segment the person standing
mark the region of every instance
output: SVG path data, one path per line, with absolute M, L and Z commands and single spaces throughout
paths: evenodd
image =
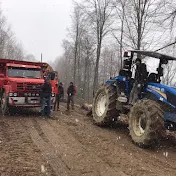
M 51 99 L 52 91 L 52 87 L 50 83 L 50 81 L 48 77 L 46 77 L 44 81 L 44 83 L 41 87 L 41 110 L 42 116 L 48 115 L 46 116 L 51 117 Z M 47 108 L 45 112 L 45 107 L 47 104 Z
M 131 92 L 130 95 L 129 104 L 133 105 L 138 99 L 140 95 L 142 90 L 145 86 L 147 79 L 147 70 L 146 65 L 145 63 L 141 63 L 141 59 L 137 58 L 135 62 L 136 66 L 135 77 L 134 81 L 135 81 Z
M 76 93 L 76 88 L 73 83 L 74 82 L 70 82 L 70 86 L 68 87 L 67 92 L 68 97 L 67 100 L 67 111 L 71 110 L 70 109 L 70 102 L 71 104 L 72 110 L 74 110 L 74 97 Z
M 59 103 L 62 98 L 64 98 L 64 90 L 63 85 L 61 82 L 58 87 L 58 94 L 56 96 L 56 100 L 54 106 L 54 110 L 58 109 L 56 110 L 59 111 Z

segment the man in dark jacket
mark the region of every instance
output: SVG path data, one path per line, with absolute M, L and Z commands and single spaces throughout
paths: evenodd
M 74 110 L 74 96 L 76 92 L 76 88 L 73 84 L 73 82 L 70 82 L 70 85 L 67 90 L 68 97 L 67 102 L 67 108 L 68 112 L 70 108 L 69 105 L 70 107 L 70 103 L 71 101 L 72 110 Z
M 54 106 L 54 110 L 56 110 L 56 105 L 57 107 L 57 112 L 59 109 L 59 103 L 62 97 L 63 99 L 64 97 L 64 90 L 63 85 L 61 82 L 58 87 L 58 94 L 56 96 L 56 100 Z
M 132 90 L 130 95 L 129 104 L 132 104 L 133 105 L 137 100 L 140 95 L 142 90 L 146 84 L 147 78 L 147 72 L 146 65 L 145 63 L 141 63 L 141 59 L 137 58 L 135 62 L 136 66 L 135 77 L 134 81 L 135 80 Z
M 46 116 L 50 117 L 51 115 L 51 101 L 52 87 L 50 83 L 50 81 L 48 77 L 46 77 L 45 80 L 44 84 L 41 86 L 41 110 L 42 116 L 48 115 Z M 47 105 L 47 110 L 45 114 L 45 111 L 45 105 Z

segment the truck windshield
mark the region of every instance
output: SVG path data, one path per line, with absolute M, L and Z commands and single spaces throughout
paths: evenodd
M 31 68 L 15 67 L 10 67 L 12 66 L 8 67 L 8 75 L 9 77 L 13 77 L 28 78 L 33 78 L 37 79 L 41 78 L 41 69 L 37 68 Z

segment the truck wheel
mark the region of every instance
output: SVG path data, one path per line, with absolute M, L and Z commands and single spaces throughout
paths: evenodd
M 100 88 L 99 88 L 94 98 L 93 103 L 92 111 L 93 115 L 93 119 L 96 124 L 100 126 L 104 126 L 109 124 L 109 123 L 113 121 L 113 119 L 118 117 L 118 112 L 116 109 L 116 95 L 117 97 L 116 88 L 112 86 L 107 87 L 103 86 Z
M 7 97 L 5 93 L 6 92 L 4 92 L 1 97 L 1 112 L 3 116 L 7 114 L 8 112 L 8 104 Z
M 159 104 L 154 101 L 150 100 L 141 100 L 143 101 L 138 101 L 131 109 L 129 116 L 129 127 L 130 135 L 133 141 L 139 146 L 144 147 L 148 147 L 156 143 L 158 139 L 162 136 L 165 129 L 164 126 L 164 114 Z

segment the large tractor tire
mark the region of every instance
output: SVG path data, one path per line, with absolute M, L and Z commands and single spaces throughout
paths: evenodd
M 164 113 L 160 106 L 157 102 L 150 100 L 140 100 L 132 107 L 129 116 L 129 127 L 130 135 L 135 144 L 136 144 L 141 147 L 148 147 L 154 145 L 152 144 L 156 144 L 157 140 L 159 140 L 163 134 L 164 130 L 165 130 L 164 125 Z
M 93 101 L 93 105 L 92 109 L 93 119 L 95 123 L 96 124 L 100 126 L 105 126 L 110 124 L 114 119 L 118 117 L 118 112 L 116 109 L 116 101 L 117 97 L 116 88 L 112 86 L 107 87 L 103 86 L 99 88 L 95 96 Z
M 8 99 L 5 92 L 3 92 L 1 96 L 1 112 L 3 116 L 7 115 L 9 113 L 8 100 Z

